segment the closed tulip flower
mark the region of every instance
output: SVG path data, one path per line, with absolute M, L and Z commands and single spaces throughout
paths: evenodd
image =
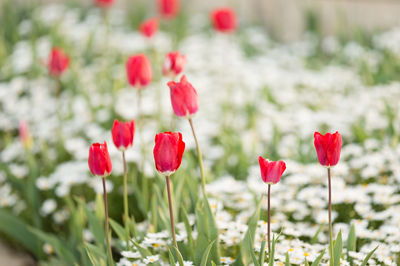
M 108 151 L 106 142 L 102 143 L 104 144 L 96 143 L 92 144 L 89 150 L 89 156 L 88 160 L 89 168 L 92 174 L 96 176 L 99 176 L 104 177 L 110 175 L 110 174 L 112 170 L 112 165 L 110 157 Z
M 166 55 L 162 71 L 164 76 L 174 77 L 180 74 L 183 70 L 186 63 L 186 57 L 178 52 L 171 52 Z
M 126 63 L 126 69 L 128 81 L 131 86 L 139 88 L 142 88 L 146 86 L 151 82 L 152 76 L 152 71 L 150 62 L 147 57 L 143 54 L 139 54 L 129 57 L 129 58 Z
M 229 33 L 235 31 L 237 24 L 236 20 L 236 16 L 235 11 L 229 8 L 216 8 L 211 14 L 211 18 L 214 29 L 220 32 L 227 33 Z
M 185 75 L 183 75 L 179 83 L 173 81 L 169 82 L 168 85 L 170 89 L 171 101 L 174 112 L 177 116 L 184 117 L 189 117 L 194 114 L 198 111 L 198 97 L 197 93 L 195 89 L 187 80 Z
M 95 4 L 101 7 L 110 7 L 114 2 L 114 0 L 95 0 Z
M 333 134 L 329 133 L 322 135 L 318 132 L 314 132 L 314 145 L 316 149 L 317 153 L 318 159 L 321 165 L 328 167 L 334 166 L 338 163 L 340 156 L 342 141 L 341 135 L 337 132 Z
M 58 77 L 64 73 L 67 69 L 69 65 L 69 57 L 65 54 L 63 50 L 55 47 L 51 51 L 48 61 L 48 68 L 50 75 L 57 77 Z
M 174 18 L 177 14 L 179 10 L 179 0 L 158 0 L 158 6 L 159 12 L 163 18 L 169 19 Z
M 270 161 L 259 156 L 259 163 L 261 171 L 261 176 L 263 181 L 268 184 L 275 184 L 279 182 L 282 175 L 286 168 L 286 165 L 284 161 Z
M 134 120 L 133 120 L 129 122 L 121 122 L 115 119 L 113 124 L 112 131 L 112 138 L 115 145 L 117 149 L 123 151 L 131 147 L 133 144 L 135 129 L 135 125 Z
M 142 35 L 143 35 L 148 38 L 150 38 L 156 34 L 158 30 L 158 21 L 156 18 L 152 18 L 147 20 L 146 20 L 141 24 L 139 29 Z
M 183 153 L 185 148 L 185 144 L 182 139 L 182 134 L 178 132 L 166 132 L 157 134 L 155 138 L 155 146 L 153 152 L 154 156 L 155 164 L 157 171 L 164 175 L 168 176 L 175 172 L 179 167 L 181 163 Z
M 33 141 L 30 132 L 29 127 L 26 121 L 25 120 L 21 120 L 19 123 L 19 137 L 21 142 L 25 148 L 29 149 L 32 147 Z

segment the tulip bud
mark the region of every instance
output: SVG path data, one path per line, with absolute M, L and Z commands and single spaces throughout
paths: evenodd
M 155 34 L 158 30 L 158 21 L 156 18 L 152 18 L 147 20 L 146 20 L 141 24 L 139 29 L 142 35 L 143 35 L 148 38 L 150 38 L 155 35 Z
M 133 56 L 129 57 L 129 58 L 126 63 L 126 69 L 128 81 L 131 86 L 135 87 L 142 88 L 146 86 L 151 82 L 152 76 L 152 71 L 150 62 L 146 56 L 142 54 L 140 54 Z
M 162 71 L 163 75 L 167 76 L 174 77 L 178 75 L 182 72 L 184 67 L 186 63 L 186 57 L 178 52 L 171 52 L 166 55 Z
M 112 131 L 112 138 L 115 145 L 117 149 L 123 151 L 131 147 L 133 144 L 135 129 L 135 125 L 133 120 L 129 122 L 121 122 L 115 119 L 113 124 Z
M 114 2 L 114 0 L 95 0 L 95 4 L 100 7 L 105 8 L 110 7 Z
M 19 123 L 19 137 L 21 142 L 26 149 L 30 149 L 32 147 L 33 143 L 33 142 L 29 129 L 27 122 L 25 120 L 21 120 Z
M 68 68 L 69 64 L 69 60 L 68 56 L 64 53 L 62 49 L 54 47 L 51 51 L 50 56 L 48 60 L 48 68 L 50 75 L 57 77 L 58 77 Z
M 170 89 L 171 101 L 173 109 L 176 115 L 182 117 L 188 117 L 194 114 L 198 111 L 198 97 L 197 93 L 195 89 L 187 80 L 185 75 L 183 75 L 179 83 L 172 81 L 168 83 Z
M 211 14 L 211 18 L 214 29 L 220 32 L 227 33 L 233 32 L 236 28 L 237 24 L 236 20 L 236 16 L 235 11 L 229 8 L 219 8 L 214 10 Z
M 170 133 L 172 132 L 164 132 L 156 135 L 155 140 L 155 144 L 153 152 L 154 156 L 155 164 L 157 171 L 166 176 L 173 174 L 179 167 L 181 163 L 183 153 L 185 148 L 185 144 L 182 139 L 182 134 L 178 132 Z
M 158 0 L 158 6 L 159 12 L 163 18 L 169 19 L 174 18 L 177 14 L 179 10 L 179 0 Z
M 99 176 L 104 177 L 110 175 L 110 174 L 112 170 L 112 165 L 110 157 L 108 151 L 106 142 L 102 143 L 104 144 L 96 143 L 92 144 L 89 150 L 89 155 L 88 160 L 89 168 L 92 174 L 96 176 Z
M 327 133 L 324 135 L 322 135 L 318 132 L 314 132 L 314 145 L 316 149 L 317 153 L 318 159 L 321 165 L 329 167 L 335 166 L 339 161 L 342 143 L 341 135 L 337 132 L 333 134 Z
M 263 181 L 268 184 L 275 184 L 279 182 L 281 177 L 283 173 L 286 169 L 286 165 L 284 161 L 270 161 L 259 156 L 259 163 L 261 172 L 261 176 Z

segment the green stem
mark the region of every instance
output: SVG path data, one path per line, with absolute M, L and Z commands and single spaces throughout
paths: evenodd
M 129 242 L 130 236 L 128 220 L 129 222 L 129 212 L 128 201 L 127 182 L 127 166 L 125 154 L 125 151 L 122 151 L 123 167 L 124 172 L 123 181 L 123 189 L 124 209 L 124 215 L 123 219 L 125 227 L 126 235 L 126 246 L 128 249 L 129 245 Z
M 176 239 L 174 222 L 174 218 L 173 211 L 171 194 L 170 183 L 170 176 L 166 176 L 166 180 L 168 196 L 169 206 L 170 218 L 171 228 L 171 232 L 173 239 L 173 243 L 176 249 L 178 249 L 178 247 Z
M 102 178 L 103 188 L 104 205 L 105 211 L 105 227 L 107 246 L 107 251 L 108 255 L 109 265 L 112 266 L 114 265 L 113 260 L 111 246 L 111 237 L 109 229 L 109 223 L 108 218 L 109 220 L 108 208 L 107 195 L 106 186 L 106 182 L 105 177 Z
M 193 123 L 192 118 L 190 118 L 188 119 L 190 124 L 194 139 L 196 144 L 196 148 L 198 156 L 198 160 L 201 174 L 201 178 L 202 190 L 204 198 L 206 198 L 206 193 L 205 188 L 206 180 L 204 171 L 202 155 L 197 137 L 195 131 Z
M 331 209 L 332 211 L 331 196 L 332 192 L 331 185 L 331 170 L 329 166 L 327 170 L 328 174 L 328 181 L 329 199 L 328 207 L 329 215 L 329 230 L 330 242 L 329 246 L 331 255 L 330 265 L 334 265 L 333 242 L 333 230 L 332 226 Z

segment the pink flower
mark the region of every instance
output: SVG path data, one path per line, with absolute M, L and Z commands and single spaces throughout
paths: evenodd
M 211 18 L 214 29 L 220 32 L 227 33 L 229 33 L 235 31 L 237 26 L 236 17 L 236 15 L 233 9 L 227 8 L 216 8 L 211 14 Z
M 134 120 L 133 120 L 129 122 L 121 122 L 115 119 L 113 124 L 112 131 L 112 138 L 116 148 L 123 151 L 131 147 L 133 144 L 135 129 L 135 125 Z
M 180 74 L 183 70 L 186 63 L 186 57 L 178 52 L 171 52 L 166 55 L 162 71 L 163 75 L 167 76 L 174 77 Z
M 92 144 L 89 150 L 89 155 L 88 160 L 89 168 L 92 174 L 96 176 L 99 176 L 104 177 L 110 175 L 110 174 L 112 170 L 112 165 L 110 157 L 108 151 L 106 142 L 102 143 L 104 144 L 96 143 Z
M 286 165 L 284 161 L 269 161 L 259 156 L 259 163 L 261 172 L 261 176 L 263 181 L 268 184 L 275 184 L 279 182 L 282 175 L 286 168 Z
M 179 10 L 179 0 L 158 0 L 158 6 L 159 12 L 163 18 L 169 19 L 174 18 L 177 14 Z
M 69 57 L 64 53 L 62 49 L 55 47 L 51 50 L 50 56 L 48 60 L 48 68 L 50 75 L 57 77 L 61 75 L 68 68 L 69 64 Z
M 324 135 L 322 135 L 318 132 L 314 132 L 314 145 L 316 149 L 317 153 L 318 159 L 321 165 L 329 167 L 334 166 L 338 163 L 340 156 L 342 141 L 341 135 L 337 132 L 333 134 L 327 133 Z
M 29 129 L 27 122 L 24 120 L 20 120 L 19 125 L 19 138 L 24 147 L 29 149 L 32 146 L 33 142 Z
M 173 109 L 176 115 L 182 117 L 188 117 L 194 114 L 198 111 L 198 97 L 197 93 L 195 89 L 187 80 L 185 75 L 183 75 L 179 83 L 172 81 L 168 83 L 170 89 L 171 101 Z
M 182 139 L 182 134 L 178 132 L 170 133 L 172 132 L 164 132 L 156 135 L 155 140 L 155 144 L 153 152 L 154 156 L 155 164 L 157 171 L 164 175 L 168 176 L 175 172 L 179 167 L 181 163 L 183 153 L 185 148 L 185 144 Z
M 152 76 L 152 71 L 150 62 L 147 57 L 143 54 L 140 54 L 129 57 L 129 58 L 126 63 L 126 69 L 128 81 L 129 82 L 131 86 L 135 87 L 142 88 L 146 86 L 151 82 Z
M 155 35 L 155 34 L 158 30 L 158 21 L 156 18 L 152 18 L 147 20 L 146 20 L 141 24 L 139 29 L 142 34 L 143 35 L 148 38 L 150 38 Z

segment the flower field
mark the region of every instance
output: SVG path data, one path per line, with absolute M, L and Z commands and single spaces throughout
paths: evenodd
M 39 265 L 242 265 L 400 265 L 400 28 L 372 34 L 359 31 L 352 40 L 341 35 L 324 37 L 311 27 L 302 40 L 289 44 L 277 42 L 264 28 L 244 24 L 231 7 L 190 15 L 174 1 L 155 1 L 154 7 L 135 5 L 122 9 L 108 0 L 99 0 L 87 7 L 71 3 L 46 5 L 20 4 L 5 0 L 2 6 L 0 21 L 0 237 L 13 247 L 31 255 Z

